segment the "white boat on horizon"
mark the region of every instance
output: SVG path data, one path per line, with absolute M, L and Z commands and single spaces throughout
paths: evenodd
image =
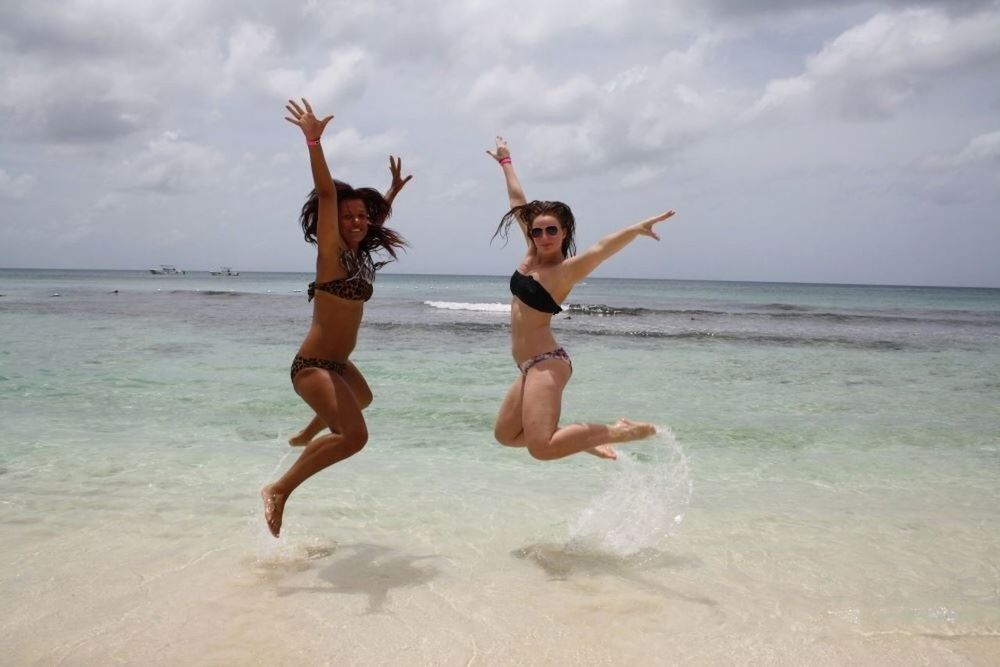
M 153 275 L 184 275 L 186 271 L 178 270 L 174 265 L 161 265 L 159 269 L 150 269 L 150 273 Z
M 234 277 L 239 276 L 239 272 L 237 271 L 234 272 L 231 267 L 220 267 L 220 270 L 216 271 L 212 271 L 209 273 L 213 276 L 229 276 Z

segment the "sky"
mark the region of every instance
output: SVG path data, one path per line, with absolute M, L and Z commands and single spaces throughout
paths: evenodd
M 601 266 L 595 275 L 613 277 L 1000 287 L 1000 0 L 901 1 L 795 0 L 467 0 L 263 1 L 247 0 L 56 0 L 34 3 L 0 0 L 0 267 L 144 269 L 167 263 L 191 270 L 312 271 L 316 251 L 303 241 L 296 215 L 312 185 L 302 131 L 283 120 L 286 99 L 307 97 L 319 115 L 334 114 L 322 141 L 334 176 L 357 186 L 388 187 L 388 155 L 399 155 L 413 179 L 398 197 L 390 222 L 411 244 L 391 273 L 508 274 L 524 248 L 490 239 L 508 204 L 499 167 L 485 152 L 498 134 L 506 137 L 528 198 L 565 201 L 576 214 L 578 247 L 669 208 L 678 214 L 658 227 L 662 242 L 642 237 Z

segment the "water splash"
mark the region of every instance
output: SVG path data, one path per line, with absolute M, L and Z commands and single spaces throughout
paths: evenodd
M 619 556 L 631 556 L 645 549 L 654 547 L 677 532 L 689 505 L 693 488 L 687 459 L 682 448 L 669 428 L 657 426 L 657 434 L 651 442 L 634 445 L 642 453 L 632 454 L 619 450 L 619 473 L 605 491 L 591 501 L 570 526 L 570 544 L 583 548 L 594 548 L 609 551 Z

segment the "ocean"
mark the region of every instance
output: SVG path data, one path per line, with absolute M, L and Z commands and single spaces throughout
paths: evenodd
M 0 574 L 2 664 L 403 665 L 898 664 L 989 665 L 1000 657 L 1000 289 L 589 279 L 574 290 L 553 329 L 575 362 L 562 420 L 610 422 L 622 416 L 658 424 L 657 437 L 621 446 L 615 463 L 581 455 L 545 464 L 491 439 L 494 412 L 517 371 L 510 355 L 507 277 L 381 274 L 353 358 L 376 395 L 366 414 L 371 438 L 362 453 L 309 479 L 288 502 L 280 541 L 266 533 L 258 491 L 298 455 L 286 442 L 311 416 L 288 380 L 288 368 L 311 319 L 304 273 L 155 276 L 143 271 L 2 270 L 0 274 Z

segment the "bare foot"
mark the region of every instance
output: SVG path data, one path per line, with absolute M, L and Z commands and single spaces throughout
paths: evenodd
M 304 446 L 308 444 L 313 438 L 313 436 L 305 431 L 303 431 L 289 439 L 289 445 L 295 447 Z
M 584 451 L 599 458 L 604 459 L 617 460 L 617 452 L 609 445 L 600 445 Z
M 274 537 L 278 537 L 280 532 L 284 505 L 287 497 L 278 493 L 273 490 L 273 485 L 267 485 L 261 489 L 260 494 L 264 504 L 264 517 L 270 531 Z
M 649 437 L 655 434 L 656 430 L 653 424 L 642 422 L 634 422 L 626 418 L 621 417 L 612 428 L 613 435 L 612 442 L 624 442 L 642 439 Z

